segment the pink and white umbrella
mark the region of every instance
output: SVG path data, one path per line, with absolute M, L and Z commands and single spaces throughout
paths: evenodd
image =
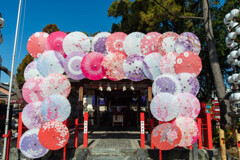
M 82 32 L 74 31 L 76 32 L 72 32 L 67 35 L 66 36 L 63 41 L 63 44 L 62 42 L 64 52 L 68 55 L 73 52 L 81 52 L 85 54 L 87 54 L 90 50 L 90 41 L 87 35 Z
M 61 95 L 65 97 L 68 97 L 69 93 L 70 95 L 71 85 L 67 77 L 64 75 L 56 73 L 53 73 L 44 78 L 44 79 L 41 86 L 43 95 L 44 98 L 49 97 L 47 96 L 56 94 Z
M 133 54 L 136 54 L 143 55 L 143 53 L 141 51 L 140 45 L 141 41 L 145 35 L 146 34 L 144 34 L 140 32 L 133 32 L 128 35 L 127 36 L 124 41 L 123 43 L 123 47 L 126 54 L 129 56 Z
M 172 123 L 177 125 L 176 126 L 180 128 L 182 134 L 182 138 L 179 144 L 179 146 L 184 147 L 190 146 L 194 144 L 197 140 L 199 136 L 199 129 L 197 124 L 193 119 L 185 117 L 180 117 L 182 118 L 176 118 L 176 120 Z
M 167 32 L 163 34 L 162 34 L 160 38 L 159 39 L 157 47 L 158 48 L 158 52 L 162 54 L 163 55 L 165 55 L 170 52 L 174 52 L 175 50 L 175 43 L 179 35 L 173 32 Z
M 29 78 L 38 77 L 43 77 L 40 73 L 37 68 L 37 61 L 32 61 L 32 62 L 28 64 L 24 71 L 24 78 L 26 82 Z
M 65 59 L 67 55 L 65 53 L 63 49 L 63 48 L 62 44 L 64 39 L 67 35 L 67 34 L 61 31 L 58 31 L 54 32 L 50 33 L 50 34 L 47 39 L 46 48 L 46 50 L 53 50 L 59 52 L 61 55 L 62 53 L 62 55 Z
M 181 73 L 177 75 L 179 81 L 180 81 L 181 86 L 181 90 L 182 94 L 184 92 L 190 93 L 196 96 L 200 88 L 199 82 L 197 78 L 193 75 L 189 73 Z
M 152 91 L 154 96 L 155 96 L 160 93 L 165 93 L 165 92 L 173 94 L 176 94 L 181 93 L 181 86 L 179 81 L 176 76 L 168 74 L 164 74 L 162 75 L 161 75 L 154 80 L 152 87 Z
M 81 68 L 83 73 L 88 79 L 95 80 L 99 80 L 103 78 L 106 74 L 104 70 L 102 69 L 102 65 L 101 65 L 104 58 L 104 55 L 102 53 L 96 52 L 91 52 L 84 56 L 81 63 Z
M 178 145 L 181 140 L 182 134 L 181 135 L 181 130 L 175 125 L 171 123 L 162 123 L 155 127 L 153 131 L 152 132 L 152 142 L 158 149 L 165 150 L 169 150 L 174 148 Z
M 197 97 L 190 93 L 181 93 L 176 95 L 178 101 L 180 105 L 180 110 L 178 116 L 177 114 L 177 118 L 184 117 L 186 117 L 194 119 L 199 115 L 201 109 L 200 104 L 200 103 Z
M 124 60 L 125 60 L 127 56 L 125 54 L 121 53 L 111 53 L 107 55 L 106 55 L 103 60 L 102 63 L 102 68 L 106 73 L 106 77 L 111 80 L 116 81 L 123 79 L 125 76 L 124 72 L 123 71 L 123 66 Z
M 41 84 L 42 86 L 43 78 L 38 77 L 34 77 L 29 79 L 24 83 L 22 90 L 23 97 L 24 99 L 27 103 L 31 103 L 39 101 L 43 101 L 44 97 L 43 96 L 43 92 L 41 86 L 40 88 Z
M 143 61 L 143 68 L 142 68 L 144 73 L 146 77 L 152 80 L 155 80 L 158 76 L 162 75 L 161 74 L 159 66 L 160 62 L 162 57 L 160 53 L 157 52 L 153 52 L 153 53 L 146 55 Z
M 126 54 L 123 48 L 123 43 L 125 39 L 127 36 L 128 35 L 122 32 L 116 32 L 108 36 L 108 38 L 106 40 L 106 44 L 105 44 L 107 52 L 109 53 L 116 52 L 120 52 L 124 54 Z
M 42 115 L 40 110 L 41 108 L 41 103 L 43 102 L 33 102 L 35 103 L 30 103 L 25 106 L 22 112 L 22 121 L 25 126 L 29 129 L 37 128 L 41 128 L 42 125 L 46 122 Z
M 159 65 L 161 73 L 164 74 L 171 74 L 175 75 L 176 74 L 175 71 L 175 67 L 176 59 L 178 55 L 178 54 L 174 52 L 170 52 L 168 53 L 161 58 L 160 65 Z
M 200 52 L 201 48 L 201 44 L 199 38 L 194 34 L 190 32 L 185 32 L 181 34 L 180 34 L 177 39 L 175 45 L 175 49 L 178 54 L 179 54 L 185 51 L 191 51 L 198 55 Z
M 74 52 L 70 54 L 69 54 L 65 60 L 64 63 L 64 68 L 65 72 L 68 76 L 68 77 L 73 79 L 75 80 L 79 80 L 85 78 L 84 74 L 82 72 L 81 67 L 81 63 L 83 58 L 85 54 L 81 52 Z
M 202 69 L 202 62 L 200 57 L 193 52 L 189 51 L 185 51 L 187 52 L 183 52 L 176 58 L 175 71 L 177 74 L 185 72 L 193 74 L 196 78 L 199 75 Z
M 161 34 L 157 32 L 150 32 L 146 34 L 141 40 L 141 45 L 140 43 L 141 51 L 144 55 L 147 55 L 154 52 L 157 52 L 157 47 L 158 41 L 161 36 Z
M 127 78 L 133 81 L 140 81 L 146 78 L 144 74 L 142 69 L 143 65 L 144 56 L 142 54 L 142 56 L 138 54 L 133 54 L 129 56 L 124 60 L 123 67 L 123 71 Z
M 46 51 L 38 58 L 37 63 L 37 68 L 41 75 L 45 76 L 44 77 L 52 73 L 58 73 L 62 74 L 64 73 L 63 64 L 64 59 L 62 55 L 58 52 L 54 51 L 50 50 L 52 51 Z
M 157 120 L 165 122 L 173 120 L 178 115 L 179 111 L 179 103 L 176 97 L 176 96 L 173 95 L 169 93 L 160 93 L 153 97 L 150 105 L 150 109 L 152 114 Z
M 28 40 L 27 45 L 27 49 L 29 53 L 32 57 L 37 58 L 44 52 L 46 48 L 44 47 L 46 47 L 47 39 L 49 35 L 48 33 L 42 32 L 37 32 L 32 35 L 31 36 Z
M 105 55 L 107 54 L 106 45 L 105 46 L 106 42 L 106 38 L 107 39 L 109 35 L 112 35 L 108 32 L 101 32 L 97 34 L 96 34 L 93 39 L 92 42 L 92 48 L 93 52 L 99 52 Z

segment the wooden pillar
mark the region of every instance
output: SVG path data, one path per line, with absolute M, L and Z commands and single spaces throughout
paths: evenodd
M 222 160 L 227 160 L 226 151 L 225 138 L 224 134 L 224 130 L 222 130 L 219 126 L 219 135 L 220 141 L 221 155 Z
M 79 123 L 82 123 L 83 121 L 83 86 L 80 86 L 79 91 L 79 100 L 78 98 L 79 104 L 79 117 L 78 120 L 79 118 Z

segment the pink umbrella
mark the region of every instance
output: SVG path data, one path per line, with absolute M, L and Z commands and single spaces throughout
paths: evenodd
M 193 119 L 185 117 L 180 117 L 182 118 L 176 118 L 176 120 L 172 123 L 177 125 L 176 126 L 180 128 L 182 134 L 182 138 L 179 144 L 179 146 L 184 147 L 190 146 L 196 142 L 199 136 L 199 129 L 196 122 Z
M 63 49 L 63 46 L 62 45 L 63 41 L 67 34 L 63 32 L 59 31 L 55 31 L 57 32 L 53 32 L 48 36 L 46 46 L 46 50 L 53 50 L 58 52 L 62 54 L 65 59 L 67 55 L 65 53 Z
M 81 68 L 83 73 L 88 79 L 95 80 L 99 80 L 103 78 L 106 74 L 104 70 L 102 69 L 102 65 L 101 65 L 104 58 L 104 55 L 102 53 L 96 52 L 91 52 L 84 56 L 81 63 Z
M 196 78 L 199 75 L 202 69 L 202 62 L 200 57 L 193 52 L 189 51 L 185 51 L 187 52 L 183 52 L 176 58 L 175 71 L 177 74 L 185 72 L 193 74 Z
M 140 43 L 141 48 L 141 52 L 145 55 L 147 55 L 154 52 L 157 52 L 157 47 L 158 41 L 161 36 L 161 34 L 157 32 L 151 32 L 147 34 L 146 34 L 141 41 L 141 45 Z
M 123 48 L 123 43 L 125 39 L 127 36 L 128 35 L 122 32 L 116 32 L 108 36 L 108 38 L 106 40 L 106 49 L 108 53 L 115 52 L 120 52 L 124 54 L 126 54 Z
M 160 66 L 160 70 L 162 74 L 175 74 L 173 75 L 177 74 L 175 72 L 175 68 L 176 58 L 178 55 L 178 54 L 174 52 L 170 52 L 168 53 L 161 58 L 160 64 L 159 68 Z
M 41 87 L 40 87 L 43 81 L 43 78 L 39 77 L 35 77 L 28 79 L 24 84 L 22 90 L 23 97 L 24 99 L 27 103 L 31 103 L 39 101 L 43 101 L 44 100 L 43 96 L 43 92 Z
M 35 33 L 28 39 L 27 48 L 28 51 L 31 56 L 35 58 L 39 58 L 37 57 L 42 54 L 45 50 L 45 48 L 49 34 L 44 32 L 37 32 Z
M 111 54 L 106 55 L 103 60 L 102 63 L 102 67 L 103 69 L 106 73 L 107 78 L 111 80 L 117 81 L 122 79 L 126 76 L 125 75 L 123 71 L 123 63 L 125 59 L 127 56 L 125 54 L 121 53 L 109 53 Z
M 65 97 L 68 97 L 69 94 L 71 89 L 71 85 L 67 77 L 64 75 L 57 73 L 52 73 L 54 74 L 50 74 L 46 77 L 44 79 L 41 86 L 44 99 L 50 95 L 57 94 L 61 95 Z
M 201 109 L 200 104 L 200 103 L 197 97 L 190 93 L 181 93 L 176 95 L 178 101 L 180 105 L 180 111 L 178 115 L 177 114 L 177 118 L 184 117 L 192 118 L 192 119 L 196 118 L 199 114 Z
M 176 97 L 173 95 L 169 93 L 160 93 L 155 96 L 154 97 L 152 101 L 151 100 L 150 109 L 152 114 L 157 120 L 165 122 L 173 120 L 178 115 L 179 111 L 179 103 Z
M 173 32 L 167 32 L 163 34 L 162 34 L 160 38 L 159 39 L 158 44 L 157 48 L 158 46 L 158 52 L 163 55 L 165 55 L 170 52 L 174 52 L 175 50 L 175 43 L 178 37 L 178 34 L 177 34 Z

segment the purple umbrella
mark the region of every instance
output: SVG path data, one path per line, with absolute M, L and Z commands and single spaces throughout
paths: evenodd
M 179 81 L 176 76 L 168 74 L 163 74 L 165 75 L 161 75 L 154 80 L 152 87 L 152 91 L 154 96 L 158 95 L 157 94 L 165 92 L 170 93 L 174 95 L 175 94 L 177 94 L 181 92 L 181 86 Z
M 32 61 L 32 62 L 28 64 L 24 71 L 24 77 L 25 81 L 26 81 L 31 78 L 34 77 L 43 77 L 39 72 L 37 68 L 37 61 Z
M 37 158 L 43 157 L 48 151 L 48 149 L 47 149 L 40 144 L 38 137 L 39 129 L 32 129 L 25 132 L 20 139 L 20 149 L 21 151 L 26 157 L 34 159 Z
M 85 78 L 84 74 L 82 72 L 81 67 L 81 63 L 83 58 L 85 54 L 81 52 L 74 52 L 70 54 L 69 54 L 65 60 L 64 63 L 64 69 L 69 78 L 71 78 L 75 80 L 79 80 Z
M 96 35 L 94 37 L 92 41 L 92 46 L 93 52 L 99 52 L 104 54 L 105 55 L 107 54 L 106 47 L 105 48 L 105 44 L 107 37 L 111 34 L 107 32 L 101 32 Z
M 181 73 L 177 75 L 179 82 L 180 80 L 181 87 L 181 91 L 182 93 L 185 92 L 191 93 L 196 96 L 200 88 L 199 82 L 197 78 L 193 75 L 189 73 Z
M 133 81 L 140 81 L 146 78 L 143 72 L 142 68 L 143 64 L 144 56 L 142 56 L 138 54 L 133 54 L 129 56 L 124 60 L 123 66 L 123 70 L 124 74 L 128 77 L 127 78 Z
M 25 126 L 29 129 L 37 128 L 41 128 L 42 125 L 46 122 L 43 117 L 40 110 L 41 108 L 41 102 L 33 102 L 35 103 L 30 103 L 24 107 L 24 108 L 22 112 L 22 120 Z

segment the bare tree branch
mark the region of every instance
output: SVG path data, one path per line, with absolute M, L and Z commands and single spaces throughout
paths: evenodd
M 179 16 L 179 18 L 184 19 L 195 19 L 204 20 L 204 18 L 203 17 L 199 17 L 189 16 Z

